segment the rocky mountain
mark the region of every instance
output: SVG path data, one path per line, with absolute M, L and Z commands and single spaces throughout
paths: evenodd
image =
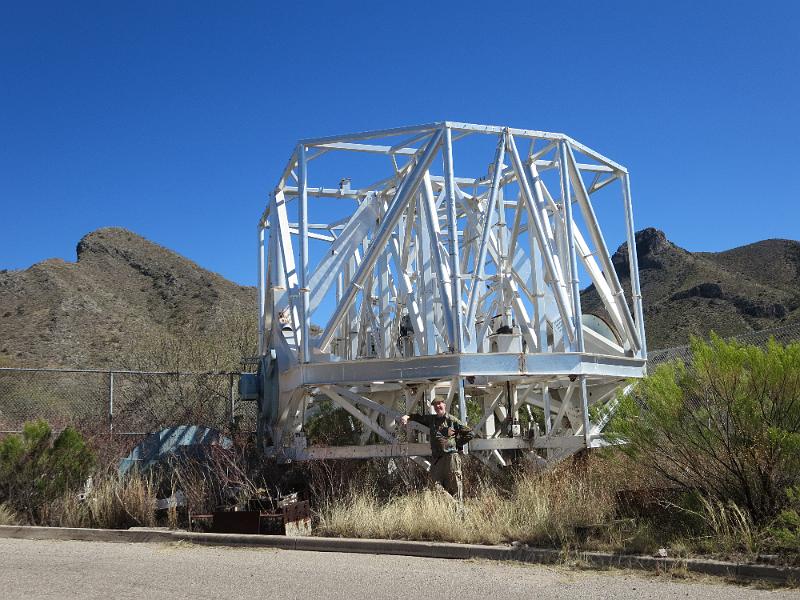
M 0 271 L 0 363 L 19 366 L 98 367 L 130 366 L 130 352 L 144 341 L 171 334 L 179 336 L 190 330 L 201 336 L 224 328 L 232 315 L 256 316 L 256 289 L 240 286 L 203 268 L 174 252 L 122 228 L 103 228 L 87 235 L 77 244 L 77 261 L 73 263 L 57 259 L 46 260 L 22 271 Z
M 169 250 L 122 228 L 105 228 L 86 235 L 77 245 L 77 262 L 49 259 L 22 271 L 0 271 L 0 366 L 139 367 L 135 352 L 152 341 L 169 335 L 178 340 L 201 339 L 212 349 L 218 339 L 230 340 L 232 319 L 249 323 L 247 335 L 237 322 L 235 336 L 254 338 L 256 289 L 239 286 Z M 705 336 L 712 330 L 726 337 L 800 321 L 800 241 L 767 240 L 719 253 L 693 253 L 676 246 L 659 230 L 650 228 L 637 232 L 636 240 L 649 349 L 686 345 L 690 334 Z M 612 257 L 624 288 L 629 291 L 628 248 L 624 243 Z M 592 286 L 582 292 L 584 311 L 600 314 L 604 311 Z M 228 348 L 228 355 L 242 356 L 238 348 Z M 149 368 L 159 368 L 159 359 L 151 362 Z
M 670 242 L 662 231 L 649 227 L 636 233 L 636 241 L 648 348 L 655 349 L 687 344 L 690 334 L 705 337 L 713 330 L 723 337 L 800 322 L 800 241 L 769 239 L 718 253 L 689 252 Z M 627 294 L 630 286 L 627 244 L 622 244 L 611 258 Z M 590 286 L 582 294 L 584 310 L 601 314 L 603 310 L 594 288 Z

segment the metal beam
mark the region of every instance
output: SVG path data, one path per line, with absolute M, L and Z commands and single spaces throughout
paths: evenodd
M 577 168 L 572 151 L 568 144 L 565 145 L 569 175 L 575 190 L 576 196 L 599 259 L 612 292 L 612 296 L 623 318 L 623 325 L 635 351 L 641 349 L 641 340 L 628 307 L 617 275 L 611 260 L 610 255 L 583 181 Z
M 319 346 L 322 351 L 326 350 L 333 337 L 335 329 L 343 318 L 347 310 L 354 300 L 358 291 L 371 271 L 379 255 L 379 250 L 385 246 L 407 203 L 419 186 L 423 175 L 428 168 L 437 150 L 442 137 L 442 132 L 437 132 L 432 138 L 420 160 L 408 176 L 402 189 L 393 200 L 377 232 L 371 246 L 371 250 L 362 262 L 344 294 L 342 299 L 326 326 Z
M 541 250 L 544 264 L 548 275 L 565 329 L 570 340 L 575 340 L 575 329 L 569 326 L 571 319 L 566 291 L 566 284 L 553 256 L 552 249 L 549 244 L 541 217 L 536 207 L 543 204 L 543 197 L 534 197 L 534 193 L 539 196 L 539 191 L 535 185 L 532 191 L 522 163 L 515 145 L 513 136 L 509 134 L 508 143 L 519 183 L 527 202 L 529 217 L 533 221 L 535 234 Z
M 399 444 L 392 421 L 405 398 L 405 411 L 414 411 L 413 400 L 447 391 L 448 403 L 459 393 L 459 415 L 466 418 L 466 397 L 482 398 L 485 414 L 475 428 L 481 437 L 470 448 L 494 469 L 521 453 L 545 449 L 548 463 L 560 460 L 583 447 L 594 447 L 607 443 L 598 435 L 614 407 L 614 392 L 626 379 L 641 377 L 646 367 L 641 299 L 634 252 L 630 252 L 632 310 L 628 306 L 609 265 L 610 259 L 588 196 L 620 179 L 629 247 L 636 249 L 626 169 L 559 133 L 452 122 L 424 125 L 300 141 L 259 221 L 258 256 L 259 352 L 271 367 L 266 376 L 271 399 L 259 420 L 259 431 L 270 431 L 270 454 L 289 461 L 337 457 L 408 456 L 419 462 L 430 452 L 428 444 Z M 384 443 L 356 447 L 304 448 L 301 432 L 308 394 L 322 393 L 364 425 L 363 444 L 374 432 Z M 594 284 L 611 318 L 610 325 L 625 347 L 581 326 L 579 259 Z M 514 437 L 507 427 L 493 424 L 516 413 L 521 406 L 546 409 L 545 435 L 534 439 Z M 359 182 L 356 189 L 336 184 L 314 159 L 331 157 L 322 168 L 344 155 L 365 163 L 371 153 L 373 169 L 340 174 Z M 471 176 L 469 166 L 486 164 L 493 156 L 462 157 L 461 151 L 474 148 L 455 141 L 469 135 L 491 135 L 497 143 L 488 175 Z M 496 347 L 487 343 L 491 327 L 509 326 L 522 333 L 522 346 Z M 336 213 L 329 223 L 312 222 L 308 209 L 325 206 Z M 327 322 L 320 340 L 309 337 L 311 314 Z M 559 181 L 561 196 L 554 200 L 544 182 Z M 600 411 L 594 424 L 588 417 L 589 400 Z M 525 157 L 518 152 L 516 138 L 528 140 Z M 565 430 L 557 420 L 568 414 L 573 429 Z M 441 173 L 433 163 L 442 149 Z M 575 201 L 584 218 L 573 216 Z

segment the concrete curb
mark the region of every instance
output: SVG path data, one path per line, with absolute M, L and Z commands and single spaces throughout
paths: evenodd
M 122 530 L 20 526 L 0 526 L 0 538 L 39 540 L 69 540 L 129 543 L 162 543 L 183 541 L 203 545 L 244 546 L 313 551 L 401 555 L 434 558 L 457 559 L 479 559 L 548 564 L 563 562 L 565 558 L 593 567 L 603 568 L 616 567 L 661 572 L 684 570 L 695 573 L 746 580 L 768 581 L 781 584 L 800 582 L 800 568 L 760 564 L 747 564 L 704 559 L 659 558 L 646 556 L 622 555 L 600 552 L 575 552 L 566 557 L 559 550 L 521 546 L 495 546 L 398 540 L 364 539 L 203 533 L 149 529 Z

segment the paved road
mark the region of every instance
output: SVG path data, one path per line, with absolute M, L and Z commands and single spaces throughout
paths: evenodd
M 0 597 L 5 600 L 57 598 L 172 599 L 184 598 L 221 600 L 225 598 L 326 600 L 336 598 L 378 600 L 404 598 L 484 600 L 520 598 L 542 600 L 570 598 L 591 599 L 721 599 L 800 598 L 800 591 L 754 589 L 711 581 L 685 581 L 618 571 L 601 572 L 572 570 L 559 567 L 391 556 L 194 546 L 185 544 L 125 544 L 121 543 L 0 539 Z

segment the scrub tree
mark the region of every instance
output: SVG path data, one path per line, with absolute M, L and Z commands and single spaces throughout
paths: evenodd
M 687 365 L 677 362 L 662 366 L 638 384 L 634 393 L 621 399 L 620 409 L 612 424 L 611 432 L 625 442 L 624 450 L 674 485 L 703 494 L 723 503 L 731 502 L 748 511 L 754 521 L 763 523 L 774 517 L 787 504 L 787 491 L 800 482 L 800 342 L 784 346 L 772 341 L 764 348 L 727 343 L 716 336 L 709 343 L 692 339 L 692 359 Z

